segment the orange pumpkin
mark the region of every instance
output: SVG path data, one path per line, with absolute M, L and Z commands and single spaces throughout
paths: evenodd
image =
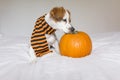
M 89 35 L 84 32 L 79 31 L 75 31 L 77 32 L 64 34 L 60 40 L 59 46 L 61 55 L 62 55 L 75 58 L 83 57 L 90 54 L 92 49 L 92 43 L 90 38 Z

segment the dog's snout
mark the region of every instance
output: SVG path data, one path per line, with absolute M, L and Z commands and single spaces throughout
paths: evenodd
M 70 28 L 73 33 L 75 30 L 75 29 L 76 28 L 72 27 Z

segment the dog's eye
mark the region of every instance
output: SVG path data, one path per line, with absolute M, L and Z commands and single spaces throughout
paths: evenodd
M 65 19 L 62 20 L 65 22 L 67 22 L 67 20 Z

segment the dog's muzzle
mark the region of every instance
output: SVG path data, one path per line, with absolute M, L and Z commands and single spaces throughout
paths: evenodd
M 74 32 L 75 30 L 74 26 L 73 28 L 72 26 L 70 29 L 71 32 Z

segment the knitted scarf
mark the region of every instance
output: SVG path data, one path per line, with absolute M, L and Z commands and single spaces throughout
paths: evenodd
M 52 52 L 49 48 L 48 43 L 46 39 L 46 38 L 45 34 L 49 34 L 49 35 L 54 33 L 56 30 L 51 27 L 45 20 L 45 15 L 41 16 L 43 17 L 38 18 L 35 24 L 33 32 L 31 38 L 31 45 L 35 52 L 37 57 L 39 57 L 50 52 Z

